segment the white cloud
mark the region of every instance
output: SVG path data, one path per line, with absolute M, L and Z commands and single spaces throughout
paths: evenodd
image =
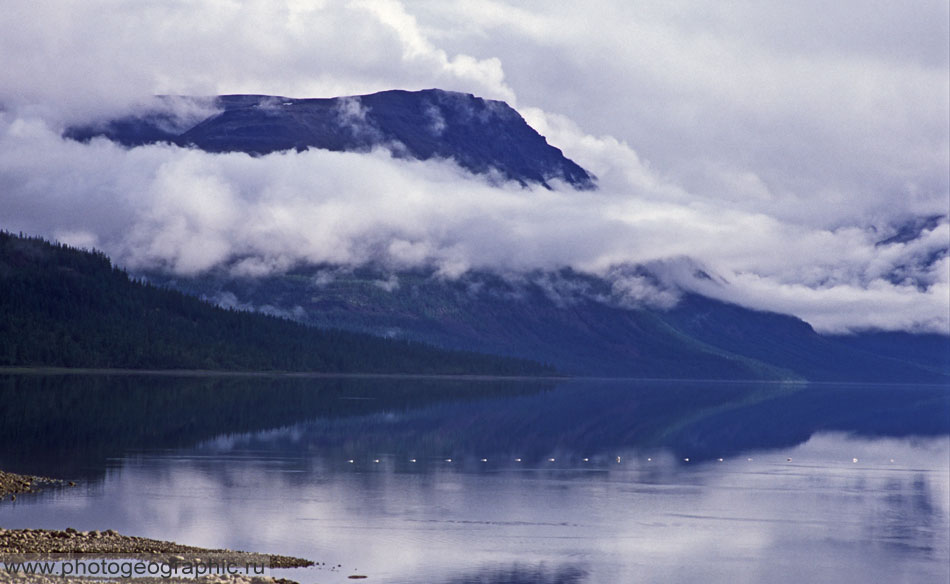
M 479 55 L 500 55 L 509 81 L 521 104 L 571 116 L 587 134 L 612 136 L 634 147 L 641 158 L 691 192 L 797 221 L 834 227 L 859 221 L 879 221 L 895 214 L 947 212 L 950 147 L 950 60 L 946 48 L 950 38 L 950 6 L 941 0 L 915 3 L 913 7 L 893 3 L 845 1 L 830 5 L 813 2 L 716 3 L 699 6 L 691 2 L 495 2 L 415 3 L 420 22 L 447 33 L 440 37 L 446 47 Z
M 497 58 L 479 59 L 463 53 L 449 53 L 433 45 L 415 24 L 415 18 L 398 2 L 381 0 L 352 3 L 334 1 L 308 3 L 255 0 L 244 2 L 187 2 L 100 0 L 53 2 L 10 0 L 0 12 L 0 54 L 6 55 L 0 73 L 0 104 L 11 106 L 29 104 L 44 106 L 53 114 L 68 120 L 113 111 L 155 94 L 214 95 L 225 93 L 257 93 L 302 97 L 324 97 L 365 93 L 393 88 L 420 89 L 432 87 L 459 89 L 509 101 L 514 99 Z
M 435 264 L 449 278 L 476 268 L 507 272 L 564 267 L 610 275 L 618 299 L 667 306 L 677 297 L 669 285 L 658 286 L 639 274 L 615 271 L 618 264 L 649 263 L 666 281 L 755 307 L 775 309 L 801 315 L 823 330 L 869 327 L 945 330 L 949 324 L 937 301 L 947 289 L 946 261 L 915 275 L 914 283 L 891 283 L 884 279 L 893 270 L 940 248 L 949 231 L 946 221 L 911 244 L 874 245 L 881 235 L 858 227 L 831 231 L 786 223 L 765 215 L 718 207 L 674 188 L 641 167 L 632 178 L 620 171 L 599 191 L 528 189 L 472 176 L 450 162 L 395 159 L 385 149 L 363 154 L 320 151 L 277 153 L 257 158 L 242 154 L 214 154 L 162 145 L 127 150 L 101 139 L 85 145 L 63 139 L 40 121 L 17 119 L 0 125 L 0 186 L 6 194 L 0 204 L 8 228 L 56 236 L 85 245 L 98 245 L 130 269 L 163 268 L 185 275 L 199 273 L 228 261 L 237 275 L 258 276 L 285 270 L 299 262 L 353 265 L 378 260 L 396 268 Z M 712 284 L 692 277 L 700 265 L 723 277 L 726 283 Z M 567 292 L 555 282 L 548 286 L 561 297 Z M 601 165 L 609 165 L 614 152 L 610 151 Z M 667 190 L 679 195 L 665 201 Z

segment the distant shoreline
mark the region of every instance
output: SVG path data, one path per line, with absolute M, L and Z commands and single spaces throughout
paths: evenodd
M 398 373 L 336 373 L 295 371 L 246 371 L 175 369 L 162 370 L 154 369 L 39 367 L 16 367 L 2 366 L 0 370 L 0 375 L 130 375 L 184 377 L 253 377 L 295 378 L 410 379 L 495 381 L 564 381 L 576 378 L 569 376 L 518 376 L 463 374 L 420 374 Z
M 242 371 L 220 370 L 96 368 L 38 367 L 20 367 L 0 366 L 0 375 L 73 375 L 156 376 L 194 378 L 230 377 L 235 378 L 336 379 L 404 379 L 460 381 L 503 381 L 548 382 L 582 381 L 591 382 L 629 382 L 739 384 L 745 385 L 756 384 L 782 385 L 786 384 L 864 386 L 933 386 L 950 388 L 948 384 L 939 382 L 847 381 L 817 381 L 798 378 L 780 379 L 716 379 L 582 376 L 561 375 L 535 376 L 456 374 L 365 373 L 337 373 L 294 371 Z

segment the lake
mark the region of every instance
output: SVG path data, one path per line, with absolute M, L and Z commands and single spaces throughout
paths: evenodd
M 75 479 L 77 488 L 54 488 L 0 503 L 0 527 L 99 529 L 209 547 L 224 547 L 301 556 L 323 563 L 313 568 L 273 572 L 304 583 L 346 582 L 351 574 L 367 574 L 367 582 L 473 584 L 689 582 L 871 582 L 946 583 L 950 578 L 950 387 L 908 385 L 572 380 L 452 380 L 446 379 L 31 375 L 0 375 L 0 469 Z

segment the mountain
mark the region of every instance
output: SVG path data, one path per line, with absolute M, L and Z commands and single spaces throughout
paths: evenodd
M 337 327 L 386 337 L 416 340 L 448 348 L 490 352 L 552 363 L 565 372 L 578 375 L 710 379 L 802 379 L 832 381 L 916 381 L 945 382 L 950 380 L 950 338 L 938 335 L 917 338 L 920 350 L 900 352 L 887 342 L 861 344 L 856 337 L 824 337 L 805 322 L 791 316 L 753 310 L 692 294 L 684 294 L 672 309 L 633 304 L 618 296 L 610 280 L 569 270 L 502 276 L 486 272 L 472 272 L 452 281 L 425 270 L 394 272 L 365 267 L 354 270 L 324 266 L 297 269 L 286 274 L 257 279 L 232 277 L 224 269 L 195 278 L 174 278 L 151 273 L 149 279 L 225 305 L 289 316 L 316 327 Z
M 865 352 L 893 357 L 931 369 L 945 372 L 950 371 L 950 343 L 946 336 L 933 333 L 911 333 L 900 331 L 865 331 L 859 334 L 847 335 L 836 335 L 826 337 L 838 343 Z
M 791 316 L 753 310 L 674 289 L 665 292 L 679 302 L 632 301 L 617 291 L 618 280 L 565 270 L 514 274 L 471 272 L 450 280 L 424 268 L 394 272 L 377 266 L 299 266 L 286 273 L 254 279 L 231 276 L 227 265 L 190 279 L 159 273 L 140 274 L 152 282 L 198 296 L 222 306 L 280 316 L 323 329 L 343 329 L 388 338 L 427 343 L 449 349 L 491 353 L 555 364 L 560 370 L 576 375 L 727 379 L 799 379 L 849 381 L 921 381 L 945 383 L 950 379 L 950 338 L 943 335 L 891 335 L 872 333 L 843 337 L 820 336 L 809 324 Z M 163 97 L 155 108 L 130 116 L 66 130 L 66 136 L 80 141 L 102 136 L 129 147 L 162 142 L 214 152 L 241 152 L 257 155 L 310 148 L 363 152 L 384 146 L 395 156 L 417 159 L 451 159 L 470 172 L 522 183 L 549 186 L 558 179 L 578 189 L 596 188 L 595 178 L 552 146 L 505 103 L 434 89 L 414 92 L 396 91 L 328 99 L 299 99 L 258 95 L 227 95 L 209 99 Z M 904 246 L 941 225 L 942 216 L 925 216 L 883 231 L 878 246 Z M 942 249 L 913 257 L 887 277 L 894 283 L 912 281 L 947 254 Z M 634 278 L 653 278 L 648 268 L 631 267 Z
M 434 158 L 451 159 L 475 174 L 495 172 L 505 179 L 524 184 L 535 183 L 547 186 L 550 180 L 561 180 L 579 189 L 595 188 L 594 176 L 566 157 L 526 123 L 518 113 L 504 102 L 479 98 L 469 94 L 430 89 L 416 92 L 393 90 L 366 95 L 321 99 L 303 99 L 258 95 L 225 95 L 210 99 L 211 114 L 204 118 L 184 117 L 167 108 L 144 111 L 134 115 L 85 126 L 69 128 L 64 135 L 83 142 L 101 136 L 130 147 L 162 142 L 194 147 L 210 152 L 243 152 L 258 156 L 279 151 L 317 149 L 363 152 L 380 146 L 389 148 L 395 156 L 426 160 Z M 169 107 L 176 103 L 166 98 Z
M 853 335 L 820 335 L 804 321 L 787 315 L 754 310 L 688 293 L 675 307 L 664 314 L 665 322 L 696 339 L 727 351 L 736 352 L 750 358 L 794 371 L 806 379 L 828 381 L 864 381 L 873 382 L 926 381 L 947 383 L 950 379 L 950 336 L 932 334 L 884 333 L 871 331 Z
M 552 373 L 551 368 L 523 360 L 465 352 L 439 350 L 423 344 L 336 330 L 320 330 L 271 316 L 223 309 L 183 294 L 134 281 L 103 254 L 82 251 L 0 231 L 0 366 L 47 366 L 101 368 L 263 370 L 390 373 L 534 375 Z

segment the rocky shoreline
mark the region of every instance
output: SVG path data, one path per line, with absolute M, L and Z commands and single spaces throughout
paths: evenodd
M 154 555 L 156 559 L 181 562 L 199 559 L 206 562 L 215 559 L 226 559 L 237 562 L 262 564 L 272 568 L 290 568 L 311 566 L 315 563 L 305 559 L 287 556 L 247 552 L 224 549 L 210 549 L 178 544 L 174 542 L 122 535 L 112 530 L 102 531 L 80 531 L 70 528 L 63 530 L 25 529 L 9 530 L 0 528 L 0 556 L 45 555 L 64 555 L 90 557 L 123 557 L 146 554 Z
M 24 475 L 7 472 L 0 470 L 0 501 L 9 496 L 14 501 L 18 494 L 33 493 L 39 491 L 41 486 L 59 485 L 66 484 L 70 486 L 75 486 L 75 483 L 71 482 L 66 483 L 62 480 L 45 477 L 29 475 Z
M 265 554 L 224 549 L 211 549 L 185 545 L 172 542 L 119 534 L 113 530 L 99 531 L 81 531 L 71 528 L 60 530 L 34 529 L 5 529 L 0 526 L 0 558 L 6 567 L 10 562 L 32 562 L 100 559 L 129 559 L 180 566 L 187 564 L 213 566 L 228 562 L 232 565 L 254 565 L 269 568 L 293 568 L 314 566 L 315 562 L 306 559 L 273 554 Z M 168 578 L 143 577 L 121 578 L 143 584 L 156 583 L 198 582 L 205 584 L 292 584 L 291 580 L 241 574 L 220 574 L 212 572 L 206 575 Z M 75 483 L 40 476 L 24 475 L 0 471 L 0 503 L 7 497 L 14 501 L 17 495 L 37 492 L 44 486 L 62 485 L 75 486 Z M 0 568 L 0 584 L 87 584 L 104 580 L 100 578 L 45 574 L 32 574 Z
M 157 577 L 104 580 L 98 580 L 90 578 L 53 575 L 41 575 L 33 574 L 29 575 L 0 571 L 0 584 L 93 584 L 106 583 L 113 584 L 121 582 L 133 582 L 137 584 L 299 584 L 291 580 L 268 577 L 254 577 L 238 575 L 230 576 L 204 576 L 196 578 L 161 578 Z

